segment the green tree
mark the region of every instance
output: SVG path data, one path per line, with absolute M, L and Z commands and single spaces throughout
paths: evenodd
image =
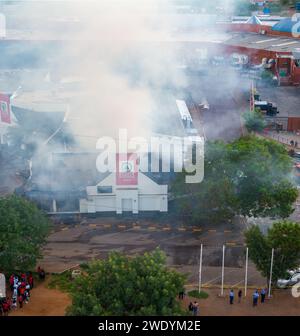
M 249 132 L 255 131 L 257 132 L 261 132 L 266 126 L 266 122 L 260 110 L 259 109 L 255 109 L 252 113 L 251 111 L 245 113 L 243 116 L 245 122 L 245 126 Z
M 153 252 L 131 258 L 116 252 L 112 252 L 106 260 L 100 260 L 92 261 L 88 266 L 83 275 L 77 278 L 72 290 L 72 295 L 73 301 L 67 312 L 68 315 L 99 315 L 97 316 L 108 315 L 126 316 L 133 315 L 180 315 L 184 313 L 181 309 L 179 303 L 176 299 L 177 294 L 183 288 L 184 282 L 184 276 L 172 270 L 167 269 L 165 264 L 166 260 L 166 256 L 158 248 Z
M 265 217 L 269 216 L 283 218 L 288 217 L 293 211 L 293 206 L 298 194 L 291 178 L 292 162 L 284 146 L 275 142 L 253 136 L 246 136 L 227 144 L 220 141 L 216 142 L 207 142 L 205 146 L 204 167 L 204 180 L 197 184 L 185 184 L 185 173 L 180 173 L 170 188 L 175 202 L 174 210 L 186 220 L 196 224 L 208 221 L 216 223 L 232 219 L 235 215 L 250 216 L 256 217 L 260 216 Z
M 49 231 L 49 221 L 45 216 L 34 204 L 23 198 L 13 195 L 8 197 L 0 199 L 0 270 L 7 272 L 13 270 L 28 270 L 35 266 L 37 260 L 41 255 L 40 251 Z
M 272 248 L 274 248 L 274 258 L 272 278 L 274 284 L 278 279 L 286 276 L 287 270 L 299 267 L 300 259 L 300 224 L 289 221 L 281 221 L 274 224 L 268 231 L 266 235 L 262 233 L 258 226 L 253 226 L 245 232 L 246 243 L 249 249 L 249 257 L 255 264 L 257 268 L 265 278 L 269 279 L 271 255 Z

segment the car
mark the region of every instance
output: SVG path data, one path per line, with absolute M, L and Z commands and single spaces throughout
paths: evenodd
M 300 282 L 300 274 L 299 269 L 295 271 L 289 271 L 287 272 L 291 275 L 286 279 L 278 279 L 277 283 L 277 287 L 282 288 L 287 288 L 291 286 L 295 285 L 295 284 Z

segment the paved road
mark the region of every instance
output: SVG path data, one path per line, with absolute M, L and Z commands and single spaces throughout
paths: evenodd
M 115 250 L 132 255 L 152 250 L 159 246 L 167 254 L 167 264 L 188 275 L 189 283 L 197 283 L 199 264 L 199 249 L 201 242 L 204 246 L 203 253 L 203 282 L 213 285 L 220 283 L 222 256 L 222 245 L 226 244 L 225 266 L 226 264 L 225 281 L 231 285 L 241 282 L 244 278 L 245 249 L 241 229 L 231 230 L 222 226 L 215 230 L 207 227 L 201 230 L 194 227 L 174 226 L 170 223 L 159 224 L 150 220 L 141 220 L 137 223 L 129 220 L 110 218 L 100 218 L 71 226 L 63 225 L 57 226 L 50 236 L 44 250 L 44 260 L 40 262 L 48 272 L 59 272 L 93 258 L 105 258 L 111 250 Z M 250 283 L 265 283 L 252 264 L 249 271 Z
M 221 139 L 226 141 L 230 141 L 241 136 L 242 132 L 241 116 L 248 108 L 248 102 L 250 86 L 249 79 L 238 78 L 238 74 L 231 69 L 220 69 L 210 70 L 207 75 L 200 75 L 189 76 L 189 91 L 194 102 L 198 105 L 205 97 L 210 107 L 208 110 L 203 110 L 201 115 L 204 128 L 205 135 L 208 140 L 212 140 Z

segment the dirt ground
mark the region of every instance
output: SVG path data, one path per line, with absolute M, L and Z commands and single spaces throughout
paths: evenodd
M 242 303 L 230 306 L 228 302 L 228 289 L 225 293 L 226 297 L 219 297 L 220 289 L 215 289 L 221 282 L 222 245 L 226 244 L 225 267 L 225 277 L 224 281 L 226 288 L 233 287 L 236 293 L 238 287 L 243 286 L 245 270 L 245 250 L 243 239 L 244 224 L 231 229 L 228 225 L 219 227 L 215 230 L 206 226 L 201 232 L 192 228 L 145 220 L 136 221 L 111 218 L 96 218 L 74 225 L 58 224 L 49 237 L 44 250 L 44 257 L 39 264 L 49 272 L 59 272 L 94 258 L 105 258 L 110 251 L 115 250 L 131 254 L 135 254 L 150 251 L 159 246 L 166 252 L 168 265 L 183 273 L 187 274 L 187 280 L 190 289 L 197 286 L 199 266 L 199 244 L 204 243 L 203 254 L 202 284 L 210 289 L 204 289 L 210 294 L 208 299 L 197 300 L 200 304 L 200 316 L 220 315 L 300 315 L 300 299 L 293 298 L 289 290 L 276 291 L 273 298 L 263 305 L 253 308 L 251 302 L 253 288 L 249 290 L 247 298 L 243 298 Z M 65 293 L 47 288 L 47 283 L 40 283 L 32 290 L 30 302 L 22 310 L 18 309 L 10 314 L 14 316 L 61 316 L 65 314 L 65 309 L 71 302 L 70 297 Z M 266 282 L 252 264 L 249 262 L 248 277 L 248 285 L 252 288 L 265 286 Z M 190 301 L 195 299 L 185 298 L 184 303 L 186 307 Z
M 18 309 L 14 311 L 9 314 L 11 316 L 64 316 L 66 308 L 71 304 L 71 300 L 68 294 L 67 294 L 55 289 L 51 289 L 47 288 L 47 284 L 50 279 L 48 278 L 45 282 L 39 283 L 35 286 L 31 292 L 30 300 L 28 304 L 24 304 L 22 309 Z
M 257 307 L 252 307 L 252 294 L 253 290 L 249 289 L 247 297 L 243 297 L 241 303 L 238 303 L 236 297 L 233 305 L 229 305 L 229 289 L 224 290 L 224 297 L 220 297 L 220 289 L 215 288 L 205 289 L 209 296 L 207 299 L 196 299 L 199 304 L 199 316 L 267 316 L 271 315 L 276 316 L 283 316 L 287 315 L 294 316 L 300 316 L 300 298 L 293 298 L 290 290 L 278 290 L 274 292 L 271 299 L 267 299 L 264 304 L 259 303 Z M 71 299 L 67 294 L 55 289 L 48 289 L 47 285 L 49 278 L 46 282 L 38 284 L 31 292 L 30 302 L 21 309 L 18 309 L 9 314 L 11 316 L 64 316 L 66 308 L 71 304 Z M 191 301 L 195 301 L 195 298 L 185 297 L 183 303 L 186 308 Z M 237 289 L 235 294 L 237 295 Z
M 237 291 L 235 291 L 235 297 L 233 306 L 229 304 L 229 289 L 224 291 L 224 297 L 220 297 L 220 289 L 204 289 L 210 296 L 206 299 L 196 300 L 199 304 L 199 315 L 202 316 L 300 316 L 300 298 L 294 298 L 291 294 L 291 290 L 276 290 L 270 299 L 266 299 L 265 303 L 260 303 L 255 307 L 252 306 L 252 298 L 253 290 L 248 290 L 247 297 L 243 297 L 240 304 L 238 302 L 237 295 Z M 187 297 L 184 300 L 184 305 L 187 307 L 190 302 L 195 300 L 195 299 Z

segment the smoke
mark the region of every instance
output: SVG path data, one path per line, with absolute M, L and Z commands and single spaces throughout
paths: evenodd
M 234 71 L 221 67 L 215 68 L 210 64 L 201 65 L 201 59 L 206 47 L 204 41 L 217 40 L 220 34 L 215 24 L 223 11 L 214 9 L 218 4 L 212 5 L 210 1 L 201 1 L 200 10 L 196 13 L 179 14 L 172 0 L 135 1 L 131 0 L 117 1 L 81 1 L 60 2 L 24 2 L 16 8 L 12 6 L 10 10 L 15 20 L 8 20 L 9 29 L 22 28 L 22 34 L 46 38 L 49 42 L 41 41 L 35 44 L 28 44 L 29 51 L 26 58 L 29 69 L 17 76 L 23 87 L 23 94 L 16 98 L 19 104 L 47 101 L 48 106 L 58 103 L 68 107 L 63 121 L 60 126 L 62 130 L 69 129 L 75 138 L 76 146 L 66 145 L 68 151 L 95 151 L 98 138 L 104 136 L 110 136 L 117 139 L 119 129 L 124 128 L 128 130 L 128 137 L 148 137 L 155 132 L 176 135 L 181 126 L 175 99 L 191 99 L 199 105 L 205 98 L 212 107 L 209 116 L 204 118 L 206 125 L 206 135 L 218 138 L 230 133 L 235 137 L 240 129 L 240 124 L 231 121 L 238 116 L 232 114 L 234 103 L 224 112 L 224 100 L 241 87 L 241 80 Z M 34 158 L 33 175 L 44 165 L 46 153 L 65 151 L 64 147 L 51 140 L 45 147 L 44 142 L 39 136 L 36 140 L 38 149 Z M 227 11 L 230 7 L 230 1 L 219 2 L 221 7 Z M 49 178 L 46 172 L 41 179 L 46 183 Z M 24 53 L 24 45 L 21 46 L 18 54 Z M 205 68 L 205 75 L 199 73 Z
M 68 121 L 80 141 L 81 145 L 96 143 L 97 137 L 104 136 L 110 136 L 117 137 L 118 129 L 123 128 L 127 129 L 130 136 L 148 136 L 155 130 L 155 122 L 164 111 L 155 110 L 154 92 L 162 94 L 165 89 L 169 87 L 176 88 L 183 87 L 185 83 L 184 75 L 177 68 L 178 62 L 176 52 L 172 45 L 162 47 L 161 41 L 168 37 L 172 28 L 172 23 L 162 20 L 160 14 L 167 5 L 161 6 L 160 2 L 155 0 L 148 3 L 145 7 L 138 2 L 107 2 L 93 3 L 92 10 L 86 8 L 85 2 L 75 4 L 82 29 L 76 33 L 76 38 L 66 42 L 61 51 L 58 66 L 63 72 L 81 79 L 81 90 L 70 100 L 70 113 Z
M 178 14 L 180 7 L 189 7 L 190 2 L 169 0 L 161 1 L 157 0 L 145 1 L 128 0 L 122 1 L 83 1 L 47 2 L 24 2 L 14 10 L 14 21 L 20 20 L 25 32 L 60 40 L 54 47 L 55 53 L 50 47 L 38 49 L 40 68 L 44 69 L 44 76 L 50 77 L 46 84 L 37 74 L 30 72 L 31 80 L 21 80 L 29 90 L 48 91 L 48 101 L 63 101 L 68 107 L 68 114 L 66 122 L 76 138 L 79 147 L 88 150 L 94 149 L 98 137 L 105 136 L 117 137 L 119 128 L 126 128 L 130 136 L 148 136 L 160 129 L 161 121 L 171 119 L 164 104 L 159 103 L 172 94 L 174 99 L 185 97 L 187 90 L 198 104 L 207 94 L 207 89 L 218 87 L 218 75 L 208 64 L 206 77 L 200 76 L 195 80 L 186 74 L 185 68 L 188 62 L 191 68 L 194 61 L 196 70 L 200 58 L 199 49 L 205 48 L 203 41 L 214 39 L 221 33 L 213 28 L 220 14 L 219 5 L 225 13 L 232 7 L 233 0 L 216 2 L 213 6 L 210 1 L 197 2 L 198 13 Z M 225 86 L 230 89 L 238 80 L 234 74 L 228 72 Z M 77 90 L 66 84 L 68 81 L 79 84 Z M 218 91 L 226 95 L 227 89 Z M 192 44 L 184 44 L 191 40 Z M 212 129 L 215 133 L 216 124 Z M 225 126 L 223 122 L 220 128 Z M 175 131 L 170 128 L 169 132 Z

